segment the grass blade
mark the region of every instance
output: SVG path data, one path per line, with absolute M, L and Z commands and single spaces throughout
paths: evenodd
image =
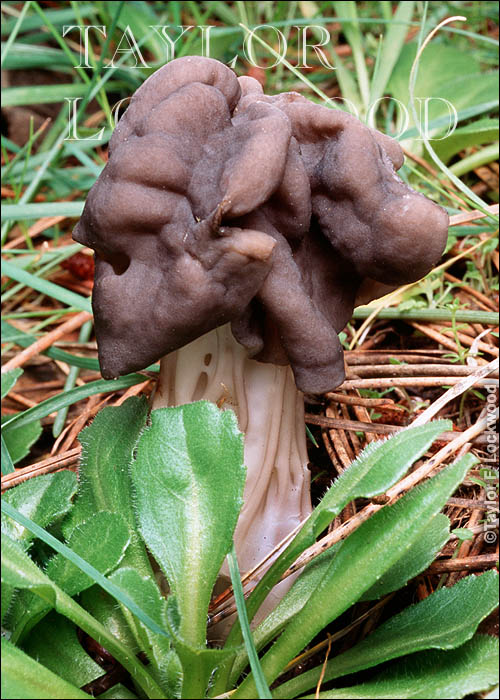
M 377 70 L 373 77 L 370 94 L 370 104 L 372 105 L 383 96 L 394 67 L 400 55 L 412 17 L 415 3 L 413 1 L 401 1 L 398 6 L 394 16 L 395 22 L 390 24 L 384 39 Z M 374 115 L 371 117 L 374 123 Z
M 30 104 L 44 104 L 61 102 L 66 98 L 84 97 L 88 91 L 88 85 L 82 82 L 76 82 L 74 83 L 45 86 L 28 86 L 5 88 L 2 94 L 3 106 L 22 106 Z M 118 91 L 126 86 L 120 81 L 110 81 L 108 84 L 109 89 Z
M 93 566 L 48 532 L 21 513 L 10 504 L 2 499 L 1 506 L 2 512 L 10 517 L 47 544 L 91 578 L 107 592 L 125 606 L 149 628 L 154 632 L 162 636 L 169 636 L 166 631 L 162 628 L 151 618 L 125 593 L 111 582 Z
M 234 544 L 227 557 L 239 620 L 243 637 L 248 655 L 250 666 L 253 673 L 259 699 L 270 699 L 272 696 L 262 670 L 253 639 L 249 624 L 240 575 Z
M 12 279 L 36 290 L 70 306 L 92 313 L 90 300 L 61 286 L 34 275 L 20 268 L 16 265 L 8 261 L 3 261 L 2 264 L 4 274 Z
M 1 471 L 2 475 L 14 472 L 15 470 L 12 460 L 4 439 L 3 434 L 1 437 Z
M 22 204 L 7 204 L 2 207 L 1 218 L 2 221 L 15 220 L 26 220 L 37 219 L 46 217 L 61 216 L 76 218 L 81 216 L 85 202 L 83 201 L 63 201 L 59 202 L 50 202 Z
M 42 402 L 11 418 L 3 423 L 3 430 L 9 430 L 15 427 L 19 428 L 28 424 L 35 420 L 46 417 L 52 413 L 72 404 L 80 400 L 99 393 L 111 393 L 141 383 L 145 381 L 145 376 L 141 374 L 130 374 L 114 380 L 98 380 L 76 388 L 70 391 L 61 393 Z
M 348 41 L 351 47 L 360 91 L 365 109 L 368 107 L 370 98 L 370 84 L 367 70 L 363 45 L 363 37 L 360 28 L 356 7 L 356 3 L 337 0 L 333 3 L 337 16 L 350 18 L 342 23 L 342 30 Z
M 0 66 L 3 66 L 5 58 L 8 54 L 11 47 L 16 38 L 27 12 L 30 6 L 31 1 L 25 2 L 21 12 L 5 44 L 2 48 Z

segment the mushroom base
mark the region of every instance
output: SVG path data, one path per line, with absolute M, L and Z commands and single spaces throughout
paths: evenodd
M 303 397 L 296 387 L 290 367 L 258 362 L 248 358 L 246 350 L 233 338 L 229 324 L 210 332 L 162 359 L 158 388 L 153 399 L 153 408 L 185 404 L 199 400 L 209 400 L 224 408 L 235 410 L 240 429 L 245 435 L 244 455 L 247 474 L 243 506 L 235 532 L 235 545 L 241 572 L 250 570 L 272 551 L 311 511 L 310 482 L 306 444 Z M 288 579 L 269 595 L 256 618 L 256 622 L 271 610 L 288 589 L 292 581 Z M 228 624 L 220 623 L 215 628 L 216 636 L 223 637 Z M 220 576 L 228 576 L 224 566 Z

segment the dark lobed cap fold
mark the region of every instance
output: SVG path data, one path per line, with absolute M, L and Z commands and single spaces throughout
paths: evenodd
M 448 217 L 441 207 L 407 187 L 394 172 L 404 162 L 400 145 L 343 112 L 320 106 L 293 92 L 267 97 L 255 79 L 239 78 L 223 64 L 208 58 L 187 57 L 175 60 L 158 70 L 137 90 L 111 138 L 108 164 L 91 190 L 73 238 L 96 251 L 96 268 L 93 301 L 101 371 L 108 378 L 139 370 L 212 329 L 229 322 L 235 336 L 257 360 L 291 365 L 299 390 L 319 394 L 341 384 L 344 376 L 343 352 L 337 335 L 351 316 L 355 303 L 364 303 L 394 287 L 425 275 L 439 259 L 446 242 Z

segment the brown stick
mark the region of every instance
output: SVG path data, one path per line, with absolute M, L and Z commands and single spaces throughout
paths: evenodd
M 344 355 L 349 366 L 353 365 L 390 364 L 392 358 L 411 365 L 416 364 L 420 364 L 442 362 L 449 365 L 449 360 L 443 357 L 445 351 L 440 349 L 432 350 L 409 350 L 403 351 L 391 350 L 383 352 L 379 350 L 368 351 L 359 350 L 345 351 Z
M 475 297 L 485 305 L 492 310 L 497 311 L 495 303 L 491 300 L 486 295 L 479 291 L 467 285 L 459 279 L 447 272 L 444 272 L 444 276 L 447 280 L 452 282 L 458 285 L 463 289 L 469 294 Z
M 421 324 L 414 322 L 409 322 L 411 326 L 412 326 L 421 332 L 429 337 L 436 342 L 456 353 L 458 350 L 456 343 L 448 338 L 442 333 L 427 325 Z
M 479 499 L 469 499 L 456 497 L 452 497 L 447 500 L 447 505 L 460 507 L 462 508 L 483 510 L 487 508 L 491 509 L 494 503 Z M 494 510 L 498 510 L 498 506 L 494 506 Z
M 20 394 L 11 390 L 8 395 L 8 399 L 12 400 L 26 407 L 30 408 L 38 404 L 36 402 L 27 398 Z
M 405 426 L 397 426 L 386 424 L 357 421 L 341 419 L 337 419 L 306 413 L 305 416 L 306 423 L 320 426 L 326 428 L 338 430 L 356 431 L 365 432 L 378 433 L 381 435 L 389 435 L 402 430 Z M 439 436 L 439 440 L 449 442 L 458 438 L 462 433 L 458 431 L 445 431 Z
M 482 341 L 477 341 L 474 337 L 470 336 L 463 332 L 459 331 L 454 332 L 450 327 L 449 331 L 446 327 L 430 326 L 430 328 L 443 335 L 446 337 L 454 338 L 456 337 L 464 346 L 471 347 L 474 343 L 476 348 L 494 356 L 499 356 L 499 349 Z
M 477 380 L 484 378 L 495 373 L 498 374 L 499 360 L 495 359 L 487 365 L 475 368 L 473 366 L 471 375 L 458 382 L 440 397 L 411 423 L 413 426 L 422 425 L 433 418 L 446 404 L 469 389 L 477 383 Z
M 454 376 L 443 376 L 441 377 L 404 377 L 364 379 L 348 380 L 336 389 L 339 390 L 364 389 L 381 389 L 397 387 L 440 387 L 446 385 L 454 385 L 463 380 L 463 378 Z M 499 380 L 484 379 L 477 380 L 477 385 L 482 385 Z
M 9 489 L 35 476 L 54 472 L 73 465 L 78 461 L 81 451 L 80 446 L 66 452 L 20 469 L 1 477 L 1 487 L 2 491 Z
M 466 377 L 475 373 L 478 368 L 473 366 L 465 365 L 435 364 L 418 365 L 383 365 L 364 365 L 356 366 L 354 370 L 355 375 L 360 378 L 389 377 L 396 377 L 400 376 L 407 377 L 415 376 L 418 377 L 429 376 L 433 377 L 444 376 L 449 376 Z M 498 369 L 493 371 L 491 376 L 496 376 L 498 379 Z M 378 401 L 384 401 L 384 399 L 375 399 Z
M 93 316 L 89 312 L 83 311 L 73 316 L 67 321 L 63 323 L 53 330 L 46 334 L 2 366 L 2 373 L 22 366 L 30 359 L 48 348 L 57 340 L 66 334 L 79 328 Z
M 466 223 L 476 220 L 484 218 L 490 215 L 498 215 L 499 211 L 499 204 L 495 204 L 484 208 L 489 212 L 486 214 L 478 210 L 474 210 L 451 216 L 449 225 L 452 226 L 460 225 Z
M 395 406 L 394 401 L 391 399 L 379 398 L 381 399 L 373 398 L 365 398 L 354 395 L 350 395 L 333 392 L 329 392 L 324 395 L 329 400 L 344 404 L 356 406 L 362 406 L 371 408 L 385 406 Z
M 464 558 L 458 558 L 435 562 L 427 569 L 426 574 L 430 574 L 451 572 L 473 570 L 487 568 L 495 564 L 499 561 L 499 557 L 498 553 L 490 553 L 477 556 L 473 556 Z
M 33 238 L 42 232 L 56 224 L 61 222 L 68 217 L 62 216 L 55 216 L 53 217 L 44 217 L 35 222 L 27 231 L 26 235 L 22 235 L 6 243 L 3 249 L 12 249 L 25 242 L 26 237 Z

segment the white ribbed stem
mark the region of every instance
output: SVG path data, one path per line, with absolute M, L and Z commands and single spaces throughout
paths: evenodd
M 224 408 L 232 408 L 236 413 L 241 431 L 245 434 L 245 460 L 247 475 L 243 507 L 235 533 L 235 545 L 241 572 L 247 571 L 260 561 L 292 530 L 311 513 L 309 472 L 307 468 L 307 459 L 303 397 L 296 387 L 290 367 L 258 362 L 247 358 L 246 350 L 234 340 L 229 325 L 212 331 L 179 350 L 164 357 L 161 362 L 159 385 L 153 401 L 153 408 L 184 404 L 203 399 L 211 401 Z M 269 600 L 267 608 L 275 607 L 276 601 Z M 285 592 L 281 584 L 281 596 Z

